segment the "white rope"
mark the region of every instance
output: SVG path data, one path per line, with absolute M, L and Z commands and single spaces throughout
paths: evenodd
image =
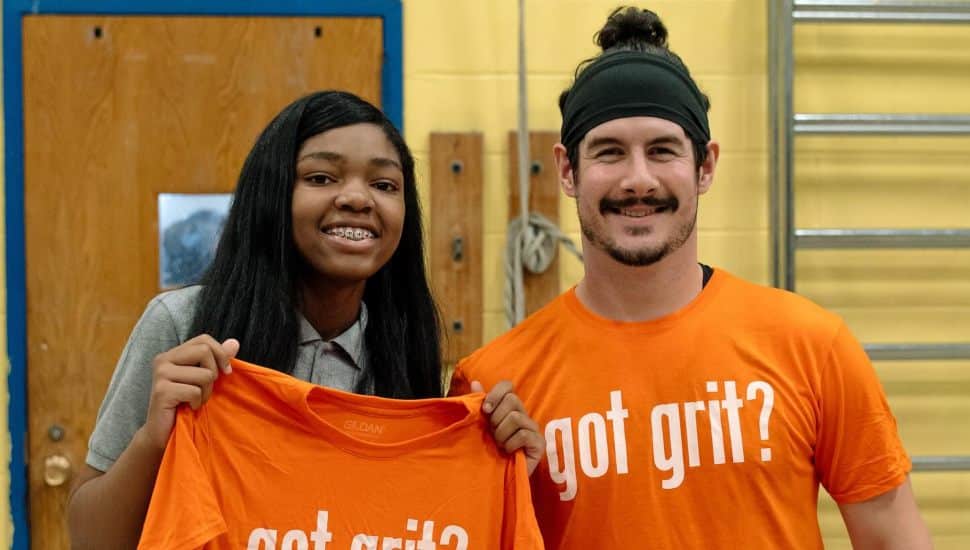
M 506 318 L 511 328 L 523 320 L 526 314 L 523 275 L 523 268 L 534 274 L 544 273 L 555 259 L 558 245 L 562 244 L 566 249 L 581 260 L 582 256 L 581 252 L 569 237 L 559 229 L 557 225 L 537 212 L 530 212 L 528 216 L 528 223 L 523 225 L 521 216 L 513 219 L 508 226 L 507 241 L 505 253 L 505 304 Z
M 561 243 L 571 252 L 581 259 L 581 254 L 574 243 L 554 223 L 538 213 L 529 211 L 529 170 L 530 166 L 527 109 L 525 24 L 524 0 L 519 0 L 519 69 L 518 82 L 519 86 L 517 139 L 519 200 L 519 216 L 511 221 L 507 230 L 507 244 L 505 254 L 505 270 L 506 280 L 504 292 L 506 318 L 511 328 L 523 320 L 526 312 L 523 276 L 523 268 L 534 274 L 539 274 L 546 271 L 556 256 L 557 245 Z

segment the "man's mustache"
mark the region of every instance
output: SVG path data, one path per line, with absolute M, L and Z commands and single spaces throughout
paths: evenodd
M 665 208 L 671 212 L 675 212 L 679 207 L 679 200 L 675 197 L 666 198 L 651 196 L 644 197 L 628 197 L 621 199 L 613 199 L 605 197 L 600 200 L 599 207 L 601 213 L 629 208 L 635 206 L 642 204 L 648 206 L 658 208 Z

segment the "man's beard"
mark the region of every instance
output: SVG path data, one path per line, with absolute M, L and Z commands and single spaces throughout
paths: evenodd
M 583 235 L 593 245 L 607 252 L 613 259 L 622 264 L 633 267 L 649 266 L 658 262 L 683 246 L 691 236 L 696 225 L 698 197 L 695 197 L 695 212 L 690 221 L 682 224 L 668 240 L 656 246 L 633 249 L 622 248 L 605 234 L 605 230 L 600 235 L 584 219 L 579 208 L 580 201 L 577 199 L 577 213 Z M 629 198 L 618 200 L 602 198 L 599 205 L 600 216 L 604 217 L 611 212 L 641 204 L 660 209 L 664 209 L 664 213 L 674 214 L 680 207 L 679 200 L 674 197 L 663 199 L 653 197 Z M 639 230 L 634 230 L 633 235 L 649 234 L 650 230 Z

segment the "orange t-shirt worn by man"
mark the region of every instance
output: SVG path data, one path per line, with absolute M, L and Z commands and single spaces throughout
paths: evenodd
M 211 399 L 197 411 L 181 408 L 158 476 L 139 547 L 143 550 L 219 549 L 388 550 L 542 550 L 542 542 L 535 520 L 523 454 L 505 455 L 494 444 L 487 421 L 480 413 L 483 394 L 444 399 L 396 400 L 351 394 L 316 386 L 275 371 L 233 360 L 233 374 L 218 378 Z
M 488 387 L 505 378 L 513 381 L 526 409 L 539 424 L 547 439 L 547 454 L 532 478 L 534 502 L 547 548 L 559 550 L 609 549 L 822 549 L 817 517 L 818 488 L 820 484 L 840 503 L 860 502 L 902 485 L 911 467 L 880 384 L 864 351 L 840 319 L 797 295 L 748 283 L 718 269 L 697 298 L 680 311 L 648 322 L 619 322 L 598 317 L 583 307 L 572 289 L 498 339 L 460 363 L 452 384 L 452 395 L 467 392 L 471 381 L 478 380 Z

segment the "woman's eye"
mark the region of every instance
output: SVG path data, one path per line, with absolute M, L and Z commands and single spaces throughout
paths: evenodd
M 382 180 L 374 182 L 373 186 L 378 189 L 382 191 L 392 192 L 397 190 L 398 186 L 393 182 L 385 180 Z
M 324 174 L 310 174 L 304 178 L 309 182 L 319 185 L 325 185 L 335 181 L 333 178 L 328 175 Z

